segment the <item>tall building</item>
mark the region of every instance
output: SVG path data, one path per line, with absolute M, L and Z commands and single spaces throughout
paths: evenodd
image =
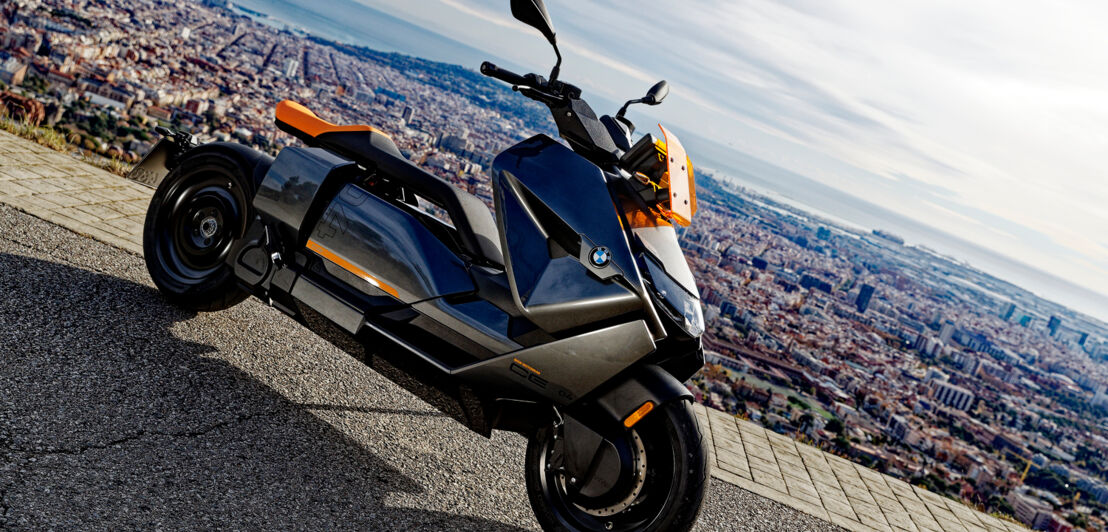
M 873 286 L 867 284 L 863 284 L 855 303 L 859 313 L 865 313 L 868 307 L 870 301 L 875 290 Z
M 953 322 L 949 321 L 945 321 L 942 325 L 940 330 L 939 337 L 940 341 L 945 345 L 949 345 L 953 336 L 955 329 Z
M 1096 388 L 1096 392 L 1091 402 L 1092 406 L 1108 406 L 1108 395 L 1106 395 L 1106 384 L 1099 384 Z
M 925 377 L 925 382 L 929 383 L 934 380 L 944 381 L 948 380 L 948 376 L 940 369 L 936 367 L 929 367 Z
M 1049 522 L 1053 512 L 1053 506 L 1039 498 L 1015 491 L 1011 491 L 1007 496 L 1007 500 L 1013 509 L 1016 518 L 1022 522 L 1037 529 L 1045 529 L 1045 525 Z
M 1051 316 L 1048 322 L 1047 326 L 1052 336 L 1056 335 L 1058 330 L 1061 325 L 1061 319 L 1056 316 Z
M 1015 312 L 1016 306 L 1014 303 L 1007 303 L 1003 308 L 999 316 L 1006 321 L 1009 321 Z
M 295 59 L 289 59 L 286 61 L 285 76 L 291 78 L 296 77 L 299 66 L 299 61 Z
M 973 393 L 966 389 L 943 380 L 931 380 L 930 385 L 932 396 L 938 401 L 946 405 L 959 410 L 967 410 L 972 406 L 975 397 Z
M 826 293 L 830 293 L 832 288 L 829 283 L 817 277 L 808 274 L 804 274 L 801 279 L 799 284 L 805 289 L 814 289 L 822 291 Z
M 402 112 L 401 118 L 405 121 L 406 124 L 410 124 L 414 117 L 415 111 L 411 106 L 405 106 Z

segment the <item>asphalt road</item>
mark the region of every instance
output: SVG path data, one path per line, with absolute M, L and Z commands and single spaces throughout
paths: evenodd
M 537 529 L 523 489 L 523 438 L 498 432 L 491 440 L 477 436 L 274 311 L 254 300 L 220 313 L 192 314 L 168 306 L 153 288 L 141 258 L 74 233 L 0 205 L 0 529 L 339 529 L 508 531 Z M 699 530 L 834 530 L 831 525 L 714 479 Z

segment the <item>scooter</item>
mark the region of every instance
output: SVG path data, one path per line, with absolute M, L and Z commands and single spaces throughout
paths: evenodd
M 561 57 L 543 0 L 511 0 L 512 15 L 541 32 L 554 48 L 558 60 L 548 79 L 536 74 L 519 75 L 485 62 L 480 72 L 549 107 L 564 143 L 540 134 L 499 153 L 491 166 L 495 219 L 484 202 L 407 161 L 387 134 L 367 125 L 332 125 L 296 102 L 281 101 L 275 113 L 277 127 L 302 141 L 305 147 L 286 147 L 274 158 L 236 143 L 197 144 L 190 134 L 160 129 L 164 137 L 135 170 L 134 177 L 156 186 L 145 222 L 143 245 L 148 272 L 167 301 L 197 311 L 223 310 L 254 295 L 486 438 L 495 430 L 515 431 L 527 437 L 525 483 L 536 517 L 545 530 L 688 530 L 694 525 L 705 495 L 709 470 L 704 432 L 691 408 L 691 394 L 682 383 L 703 366 L 703 318 L 694 279 L 680 247 L 675 225 L 690 225 L 696 208 L 693 168 L 679 140 L 666 128 L 632 142 L 633 125 L 624 115 L 629 104 L 659 105 L 669 90 L 664 80 L 611 116 L 597 117 L 575 86 L 558 79 Z

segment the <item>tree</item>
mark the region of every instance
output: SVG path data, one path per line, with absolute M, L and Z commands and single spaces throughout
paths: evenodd
M 845 428 L 842 423 L 838 418 L 833 418 L 826 424 L 825 429 L 829 432 L 837 434 L 841 434 Z
M 800 430 L 803 431 L 808 427 L 809 427 L 814 420 L 814 416 L 810 413 L 804 413 L 799 419 L 800 426 Z

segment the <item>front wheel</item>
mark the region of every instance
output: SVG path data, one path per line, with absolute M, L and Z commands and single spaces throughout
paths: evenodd
M 708 467 L 706 445 L 701 428 L 689 402 L 681 399 L 661 406 L 612 443 L 620 449 L 620 454 L 631 457 L 631 467 L 624 468 L 626 477 L 612 482 L 612 492 L 587 496 L 573 489 L 562 468 L 550 466 L 558 460 L 559 426 L 553 423 L 536 431 L 529 441 L 526 459 L 526 483 L 530 501 L 537 519 L 545 531 L 686 531 L 692 528 L 699 513 L 707 487 Z

